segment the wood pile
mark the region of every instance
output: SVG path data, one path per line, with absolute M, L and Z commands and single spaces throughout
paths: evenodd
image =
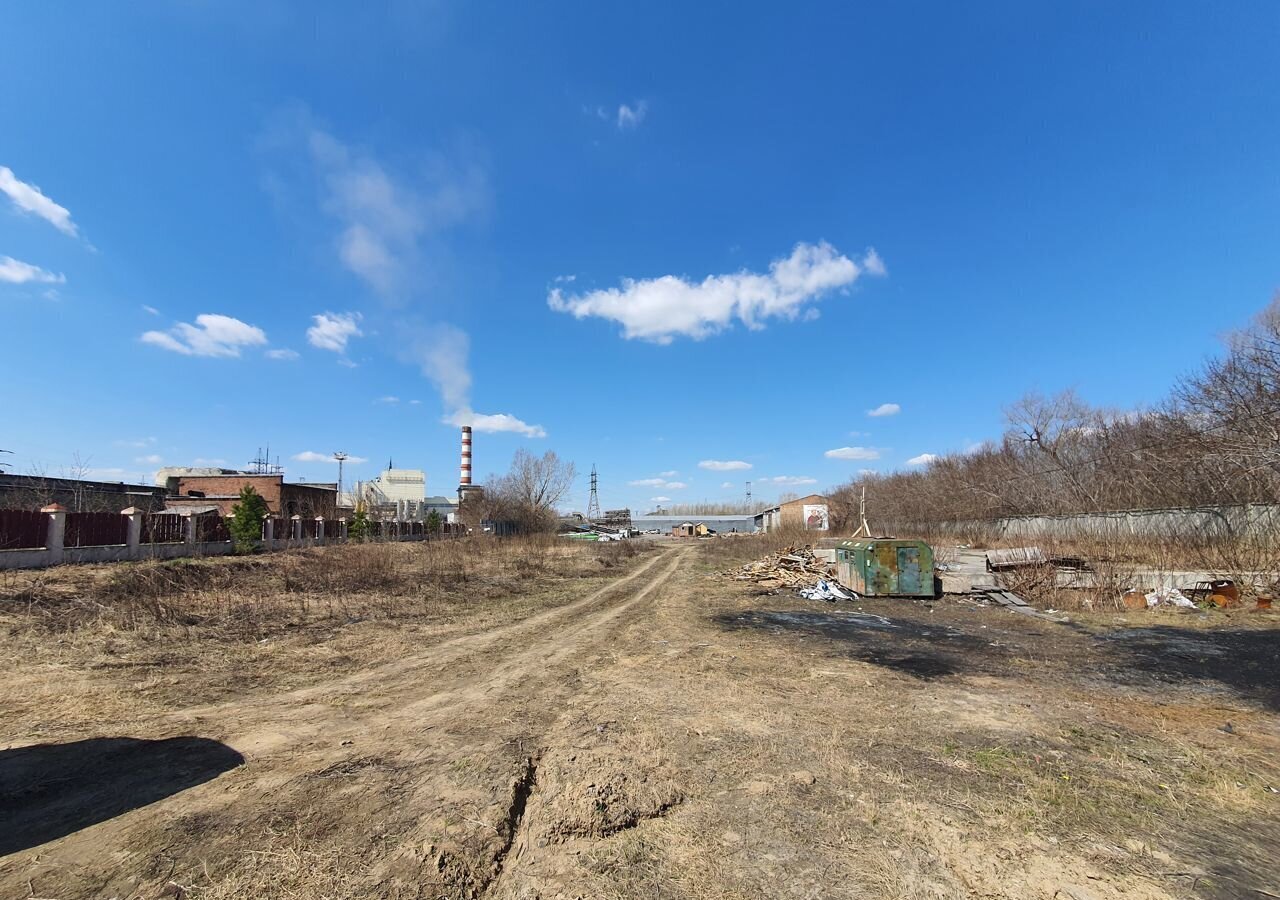
M 820 580 L 833 580 L 836 574 L 834 566 L 816 557 L 809 546 L 801 547 L 788 547 L 782 551 L 744 565 L 739 569 L 721 573 L 726 577 L 738 581 L 753 582 L 765 588 L 797 588 L 813 586 Z

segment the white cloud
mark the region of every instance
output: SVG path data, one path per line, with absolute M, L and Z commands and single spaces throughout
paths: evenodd
M 874 248 L 869 248 L 863 257 L 862 264 L 865 271 L 869 274 L 879 277 L 883 277 L 887 275 L 887 269 L 882 259 Z
M 456 410 L 469 406 L 469 399 L 472 382 L 468 364 L 469 352 L 469 336 L 461 330 L 449 325 L 439 325 L 410 335 L 409 343 L 405 352 L 406 358 L 418 364 L 424 376 L 436 387 L 447 410 Z
M 722 461 L 718 460 L 703 460 L 698 463 L 698 467 L 706 470 L 717 471 L 727 471 L 748 470 L 752 468 L 752 464 L 739 460 Z
M 650 502 L 657 503 L 670 502 L 672 498 L 664 496 L 659 496 L 650 498 Z
M 417 399 L 412 399 L 408 401 L 410 405 L 420 405 L 422 401 Z
M 60 231 L 70 236 L 78 236 L 78 228 L 72 220 L 69 211 L 43 194 L 37 186 L 20 181 L 8 167 L 0 166 L 0 192 L 6 194 L 15 206 L 24 212 L 35 215 L 51 224 Z
M 767 274 L 745 272 L 709 276 L 696 283 L 673 274 L 645 280 L 624 279 L 620 288 L 593 291 L 580 295 L 567 296 L 557 287 L 548 294 L 548 306 L 556 311 L 569 313 L 576 318 L 598 317 L 621 323 L 625 339 L 643 339 L 666 345 L 679 336 L 701 339 L 727 329 L 736 319 L 752 330 L 761 329 L 769 318 L 793 320 L 803 313 L 806 305 L 837 289 L 848 288 L 862 274 L 858 264 L 824 241 L 819 244 L 798 243 L 789 257 L 772 261 Z
M 299 462 L 328 463 L 337 461 L 332 454 L 326 454 L 307 450 L 294 455 L 292 459 Z M 346 457 L 345 462 L 353 465 L 367 462 L 366 458 L 350 455 Z
M 118 446 L 139 449 L 154 445 L 157 441 L 157 438 L 149 436 L 144 438 L 117 440 L 114 443 Z
M 636 128 L 643 122 L 647 115 L 648 109 L 648 103 L 644 100 L 640 100 L 632 105 L 620 104 L 616 116 L 616 125 L 619 130 L 627 130 Z
M 399 398 L 394 396 L 384 396 L 377 399 L 375 403 L 387 405 L 394 405 L 400 402 Z
M 721 485 L 721 489 L 730 489 L 736 486 L 734 482 L 725 481 Z
M 681 490 L 689 487 L 686 483 L 678 481 L 673 481 L 663 477 L 648 478 L 633 480 L 627 483 L 629 486 L 638 487 L 650 487 L 659 488 L 665 490 Z
M 552 280 L 556 283 L 571 283 L 575 281 L 577 276 L 574 274 L 570 274 L 566 275 L 558 275 Z
M 816 479 L 806 476 L 778 476 L 774 477 L 761 479 L 761 482 L 765 482 L 779 485 L 792 486 L 812 485 L 817 483 Z
M 907 460 L 907 465 L 914 466 L 919 466 L 926 465 L 940 458 L 935 454 L 927 453 L 923 453 Z
M 0 282 L 17 284 L 32 283 L 63 284 L 66 280 L 63 274 L 56 274 L 8 256 L 0 256 Z
M 238 357 L 242 347 L 263 345 L 267 343 L 266 335 L 261 329 L 232 317 L 216 314 L 201 314 L 196 317 L 195 324 L 179 323 L 167 332 L 149 331 L 140 336 L 143 342 L 185 355 L 215 357 Z
M 880 458 L 880 451 L 872 448 L 853 446 L 833 449 L 825 451 L 824 456 L 831 459 L 852 460 L 874 460 Z
M 299 355 L 295 350 L 284 348 L 278 348 L 266 351 L 265 356 L 270 359 L 282 361 L 292 361 L 299 359 Z
M 532 438 L 544 438 L 548 432 L 540 425 L 530 424 L 508 413 L 485 414 L 476 412 L 471 408 L 470 397 L 472 382 L 469 366 L 469 335 L 450 325 L 439 325 L 428 328 L 416 328 L 401 324 L 406 340 L 402 358 L 417 364 L 423 374 L 439 391 L 446 413 L 442 421 L 455 426 L 470 425 L 475 431 L 493 433 L 504 432 L 517 433 Z
M 159 454 L 152 454 L 143 456 L 136 457 L 134 461 L 141 464 L 146 464 L 159 465 L 163 460 Z
M 294 197 L 313 192 L 320 208 L 331 220 L 333 248 L 336 261 L 383 296 L 400 300 L 422 284 L 424 258 L 431 249 L 430 239 L 439 232 L 482 214 L 490 206 L 490 191 L 482 154 L 473 147 L 459 147 L 448 153 L 421 153 L 399 171 L 364 148 L 344 143 L 303 110 L 284 113 L 261 138 L 260 147 L 271 156 L 266 183 L 284 209 L 301 219 L 313 217 L 295 207 Z M 309 169 L 301 170 L 298 157 L 310 162 Z
M 309 343 L 316 348 L 339 353 L 345 353 L 348 341 L 363 334 L 358 325 L 361 318 L 359 313 L 337 313 L 327 312 L 312 316 L 314 324 L 307 329 L 306 335 Z
M 548 436 L 543 426 L 527 423 L 514 416 L 505 413 L 493 414 L 481 414 L 465 409 L 456 412 L 445 421 L 456 426 L 469 425 L 477 432 L 488 433 L 509 432 L 516 433 L 532 438 L 542 438 Z
M 675 470 L 667 470 L 669 471 L 660 472 L 659 475 L 664 478 L 671 478 L 676 476 L 680 473 Z
M 160 315 L 160 311 L 154 307 L 145 304 L 140 307 L 143 311 L 151 315 L 156 316 Z
M 895 403 L 883 403 L 876 408 L 867 411 L 867 415 L 871 417 L 883 417 L 897 415 L 901 410 L 900 404 Z

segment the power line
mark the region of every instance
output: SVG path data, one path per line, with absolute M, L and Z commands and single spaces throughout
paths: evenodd
M 590 476 L 590 493 L 588 506 L 586 516 L 588 523 L 593 523 L 602 517 L 598 496 L 598 479 L 595 464 L 593 464 Z

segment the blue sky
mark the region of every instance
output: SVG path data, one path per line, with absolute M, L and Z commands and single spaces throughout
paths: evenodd
M 190 3 L 7 4 L 0 98 L 0 331 L 9 339 L 0 438 L 16 471 L 62 472 L 79 460 L 101 478 L 147 478 L 158 464 L 245 463 L 267 441 L 293 477 L 332 481 L 336 467 L 316 458 L 339 448 L 365 459 L 348 477 L 371 477 L 386 460 L 426 470 L 431 493 L 457 486 L 457 422 L 475 422 L 477 475 L 503 471 L 516 448 L 555 449 L 583 474 L 572 504 L 585 505 L 585 473 L 598 465 L 604 506 L 739 498 L 749 478 L 757 498 L 830 487 L 866 468 L 884 471 L 1000 434 L 1001 408 L 1026 392 L 1074 388 L 1091 403 L 1127 408 L 1155 402 L 1280 288 L 1280 9 L 1273 3 L 556 4 L 434 3 Z

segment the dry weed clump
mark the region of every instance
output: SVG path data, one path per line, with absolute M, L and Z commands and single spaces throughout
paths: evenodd
M 813 546 L 819 537 L 830 536 L 801 529 L 787 528 L 764 533 L 744 534 L 701 541 L 704 557 L 712 567 L 718 570 L 770 555 L 791 547 Z
M 283 555 L 277 568 L 283 590 L 290 593 L 303 593 L 327 595 L 343 595 L 360 592 L 392 590 L 400 586 L 402 575 L 397 557 L 398 545 L 386 543 L 353 544 L 339 548 L 311 548 Z
M 605 569 L 611 569 L 619 567 L 642 552 L 639 546 L 634 541 L 609 541 L 592 545 L 595 552 L 597 562 Z

